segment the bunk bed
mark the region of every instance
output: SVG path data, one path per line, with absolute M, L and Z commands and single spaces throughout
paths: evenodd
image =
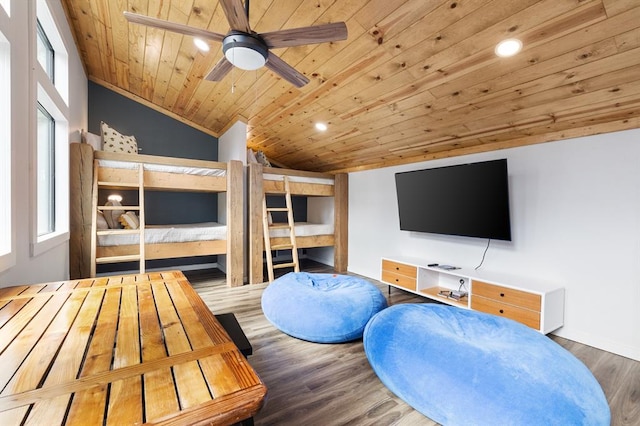
M 295 223 L 296 244 L 298 249 L 322 247 L 334 247 L 334 270 L 339 273 L 347 272 L 348 255 L 348 174 L 329 174 L 263 166 L 258 163 L 249 163 L 248 183 L 249 203 L 248 209 L 249 225 L 249 283 L 255 284 L 264 282 L 264 266 L 263 257 L 264 253 L 263 212 L 263 198 L 270 194 L 282 194 L 284 190 L 284 176 L 288 177 L 291 195 L 310 197 L 333 197 L 333 223 Z M 288 236 L 271 233 L 271 245 L 279 245 L 288 241 Z
M 231 161 L 227 163 L 148 155 L 115 153 L 95 150 L 91 145 L 84 143 L 71 143 L 70 151 L 70 278 L 75 279 L 95 276 L 96 263 L 112 263 L 128 261 L 138 252 L 142 269 L 145 260 L 164 259 L 210 255 L 226 255 L 226 273 L 228 286 L 238 286 L 243 284 L 244 247 L 243 226 L 243 167 L 240 161 Z M 144 195 L 145 191 L 170 191 L 226 193 L 226 224 L 212 223 L 187 225 L 149 226 L 144 221 Z M 139 206 L 122 206 L 123 210 L 139 210 L 139 232 L 125 232 L 128 230 L 98 231 L 97 210 L 107 212 L 109 208 L 97 204 L 98 191 L 104 189 L 132 189 L 139 190 Z

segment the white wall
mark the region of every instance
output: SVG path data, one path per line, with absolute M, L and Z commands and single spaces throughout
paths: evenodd
M 307 221 L 313 223 L 326 224 L 330 224 L 334 223 L 334 207 L 335 205 L 333 197 L 308 197 L 307 202 Z M 322 263 L 327 265 L 334 266 L 334 247 L 319 247 L 305 250 L 308 258 Z
M 242 162 L 246 166 L 246 156 L 247 149 L 246 145 L 247 133 L 247 126 L 245 122 L 237 121 L 218 139 L 218 161 L 223 162 L 227 162 L 231 160 L 237 160 Z M 226 193 L 221 193 L 218 197 L 218 221 L 221 223 L 226 223 Z M 245 253 L 248 251 L 248 240 L 247 209 L 246 206 L 243 210 L 244 217 L 243 219 L 244 227 Z M 221 270 L 226 273 L 226 255 L 218 255 L 217 267 Z M 247 186 L 246 167 L 243 176 L 243 196 L 246 203 L 247 197 Z M 246 282 L 247 264 L 247 260 L 245 255 L 244 276 Z
M 11 4 L 10 22 L 7 37 L 11 43 L 12 54 L 11 58 L 13 178 L 12 204 L 14 211 L 14 227 L 16 231 L 16 265 L 0 274 L 0 287 L 11 285 L 64 280 L 69 278 L 69 255 L 68 240 L 36 256 L 31 256 L 30 241 L 30 204 L 31 192 L 36 188 L 31 184 L 30 169 L 31 147 L 35 146 L 35 131 L 28 131 L 31 125 L 35 125 L 35 120 L 30 119 L 35 113 L 36 106 L 31 102 L 32 96 L 25 94 L 34 93 L 35 85 L 31 79 L 31 70 L 35 67 L 27 47 L 30 39 L 34 37 L 32 22 L 35 22 L 35 0 L 13 0 Z M 60 2 L 56 0 L 47 0 L 54 19 L 62 31 L 62 37 L 69 55 L 69 132 L 71 136 L 80 128 L 87 128 L 87 80 Z
M 640 129 L 627 131 L 441 160 L 355 173 L 350 174 L 349 225 L 349 271 L 380 280 L 380 258 L 384 256 L 405 255 L 422 257 L 437 262 L 475 268 L 480 262 L 488 240 L 399 231 L 394 175 L 396 172 L 501 158 L 508 158 L 512 231 L 512 242 L 492 241 L 481 270 L 498 271 L 562 285 L 566 290 L 565 325 L 554 334 L 640 361 L 640 220 Z

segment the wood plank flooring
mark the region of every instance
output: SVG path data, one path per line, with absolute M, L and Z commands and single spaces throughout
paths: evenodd
M 417 412 L 389 391 L 379 380 L 369 365 L 363 350 L 362 340 L 344 344 L 327 345 L 305 342 L 286 335 L 275 328 L 265 318 L 261 309 L 261 296 L 266 284 L 230 288 L 225 286 L 225 276 L 217 271 L 184 273 L 215 315 L 233 311 L 253 347 L 253 354 L 248 360 L 268 387 L 266 403 L 254 420 L 256 425 L 398 425 L 425 426 L 437 424 Z M 611 408 L 613 426 L 640 425 L 640 362 L 561 338 L 550 336 L 558 343 L 570 351 L 590 369 L 601 385 Z M 424 303 L 428 300 L 394 288 L 389 297 L 386 285 L 376 282 L 391 304 L 404 303 Z M 302 270 L 313 272 L 334 272 L 328 266 L 306 261 L 302 265 Z

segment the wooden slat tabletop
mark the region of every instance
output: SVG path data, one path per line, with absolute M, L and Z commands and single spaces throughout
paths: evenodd
M 180 271 L 127 275 L 14 287 L 0 289 L 0 424 L 94 425 L 157 424 L 185 425 L 202 424 L 232 424 L 252 416 L 260 409 L 266 393 L 266 387 Z

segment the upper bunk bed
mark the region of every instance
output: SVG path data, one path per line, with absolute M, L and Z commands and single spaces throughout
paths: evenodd
M 243 167 L 240 161 L 220 162 L 137 154 L 126 154 L 94 150 L 90 144 L 73 142 L 70 146 L 70 203 L 70 275 L 72 279 L 95 276 L 96 263 L 113 263 L 123 261 L 137 253 L 142 257 L 141 268 L 147 260 L 226 254 L 226 266 L 227 282 L 229 286 L 243 285 Z M 168 191 L 226 193 L 226 224 L 214 223 L 179 225 L 147 225 L 144 219 L 144 195 L 145 191 Z M 121 206 L 121 211 L 137 211 L 139 215 L 139 233 L 120 229 L 101 229 L 99 212 L 109 213 L 118 209 L 97 204 L 98 191 L 107 189 L 139 189 L 139 206 Z M 140 245 L 141 238 L 145 243 Z
M 284 176 L 288 177 L 291 195 L 310 197 L 329 197 L 333 199 L 333 216 L 322 223 L 295 223 L 294 227 L 297 247 L 300 249 L 322 247 L 334 247 L 334 268 L 336 272 L 346 272 L 348 259 L 348 174 L 330 174 L 271 167 L 266 167 L 258 163 L 249 163 L 249 174 L 248 178 L 249 192 L 249 283 L 255 284 L 264 282 L 264 238 L 262 218 L 263 214 L 263 198 L 270 194 L 282 194 L 284 190 Z M 289 240 L 287 235 L 278 235 L 276 230 L 271 230 L 271 245 L 281 245 Z

